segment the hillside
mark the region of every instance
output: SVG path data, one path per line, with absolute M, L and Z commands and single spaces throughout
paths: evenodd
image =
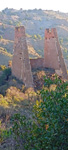
M 36 10 L 38 9 L 30 10 L 21 10 L 23 9 L 17 10 L 5 8 L 1 13 L 0 11 L 0 150 L 56 150 L 68 150 L 68 138 L 67 140 L 68 134 L 68 110 L 67 106 L 68 102 L 68 81 L 65 82 L 63 79 L 55 74 L 55 70 L 46 68 L 42 68 L 32 69 L 34 88 L 26 88 L 23 82 L 19 80 L 15 77 L 12 74 L 11 68 L 5 66 L 8 66 L 8 62 L 9 62 L 9 66 L 11 66 L 12 56 L 13 56 L 14 34 L 14 30 L 15 26 L 17 26 L 24 25 L 26 30 L 26 34 L 29 54 L 30 58 L 44 57 L 44 36 L 45 28 L 53 28 L 53 27 L 57 28 L 58 35 L 60 43 L 65 60 L 65 61 L 68 66 L 68 14 L 57 12 L 50 10 L 51 11 L 40 10 L 42 9 Z
M 68 135 L 68 107 L 67 108 L 68 100 L 68 82 L 64 82 L 60 77 L 57 77 L 52 69 L 38 70 L 33 71 L 33 76 L 35 91 L 31 88 L 26 89 L 22 82 L 13 77 L 12 77 L 10 68 L 5 68 L 2 73 L 1 71 L 0 80 L 0 150 L 32 150 L 32 149 L 36 150 L 40 150 L 44 149 L 50 150 L 54 149 L 59 150 L 67 150 L 68 148 L 68 143 L 67 139 Z
M 21 10 L 23 9 L 17 10 L 5 8 L 1 13 L 0 11 L 0 47 L 6 49 L 7 54 L 6 54 L 1 51 L 0 52 L 0 64 L 4 64 L 4 61 L 7 66 L 8 62 L 8 61 L 12 59 L 12 57 L 10 57 L 13 53 L 14 35 L 14 30 L 15 26 L 24 25 L 26 30 L 27 41 L 29 50 L 29 56 L 32 57 L 39 57 L 44 56 L 44 37 L 45 29 L 48 28 L 53 28 L 53 27 L 57 28 L 58 35 L 62 50 L 65 60 L 65 61 L 68 66 L 68 13 L 62 13 L 58 11 L 54 11 L 50 10 L 51 11 L 45 10 L 40 10 L 42 9 L 36 10 L 38 9 L 30 10 Z

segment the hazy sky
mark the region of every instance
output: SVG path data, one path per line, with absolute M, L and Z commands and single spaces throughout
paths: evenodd
M 2 10 L 7 7 L 10 8 L 21 9 L 19 8 L 28 9 L 36 9 L 34 8 L 41 9 L 39 8 L 46 10 L 58 10 L 62 12 L 68 12 L 68 0 L 0 0 L 0 10 Z

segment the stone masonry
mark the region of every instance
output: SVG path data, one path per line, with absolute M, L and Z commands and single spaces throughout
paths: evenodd
M 56 73 L 61 76 L 65 79 L 67 79 L 68 77 L 66 68 L 64 60 L 61 49 L 59 43 L 56 29 L 54 28 L 53 27 L 50 31 L 50 29 L 46 29 L 45 32 L 45 40 L 44 55 L 44 67 L 51 68 L 55 69 Z
M 50 68 L 55 69 L 56 73 L 61 76 L 65 79 L 68 79 L 67 71 L 66 68 L 62 53 L 59 43 L 56 29 L 54 28 L 50 30 L 51 29 L 46 29 L 45 32 L 45 37 L 44 54 L 44 58 L 30 59 L 29 61 L 29 58 L 27 46 L 25 33 L 25 29 L 24 26 L 20 26 L 22 27 L 16 27 L 15 30 L 15 36 L 14 49 L 14 53 L 12 63 L 12 74 L 18 78 L 18 79 L 22 80 L 27 88 L 29 87 L 33 87 L 33 81 L 31 69 L 36 68 L 34 69 L 39 68 Z
M 15 30 L 15 34 L 14 49 L 14 53 L 12 63 L 12 74 L 18 78 L 18 79 L 22 80 L 27 88 L 29 87 L 33 87 L 33 80 L 32 75 L 30 62 L 28 54 L 27 44 L 26 41 L 25 30 L 24 26 L 20 26 L 22 27 L 16 27 Z

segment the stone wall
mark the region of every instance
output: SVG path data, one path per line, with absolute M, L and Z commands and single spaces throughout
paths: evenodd
M 39 68 L 43 68 L 44 60 L 44 58 L 39 58 L 35 59 L 30 59 L 31 68 L 34 69 Z

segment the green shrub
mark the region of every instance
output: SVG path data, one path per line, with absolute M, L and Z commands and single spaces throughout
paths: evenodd
M 39 137 L 41 138 L 37 138 L 38 143 L 38 147 L 40 142 L 41 144 L 39 148 L 40 149 L 41 146 L 41 149 L 47 148 L 45 149 L 49 150 L 53 150 L 51 149 L 58 150 L 66 150 L 68 149 L 67 145 L 68 141 L 67 142 L 68 131 L 67 133 L 68 129 L 68 110 L 67 112 L 68 106 L 67 108 L 68 100 L 68 83 L 61 83 L 59 84 L 58 84 L 56 89 L 54 90 L 56 91 L 48 91 L 44 89 L 41 91 L 41 95 L 42 99 L 39 103 L 37 100 L 35 107 L 34 105 L 35 115 L 35 116 L 37 120 L 38 125 L 37 130 L 38 132 L 37 137 L 41 136 Z M 58 81 L 57 83 L 59 83 Z M 49 81 L 48 82 L 49 84 Z
M 49 88 L 51 84 L 57 83 L 56 84 L 57 86 L 53 92 L 52 88 L 51 90 L 45 90 L 45 86 L 41 91 L 41 99 L 40 101 L 36 101 L 36 104 L 33 109 L 34 113 L 32 120 L 18 114 L 14 115 L 13 120 L 14 125 L 12 130 L 15 138 L 16 144 L 16 148 L 20 149 L 21 150 L 42 150 L 67 150 L 68 148 L 68 138 L 67 140 L 68 134 L 68 106 L 68 84 L 67 82 L 65 83 L 60 80 L 59 81 L 57 77 L 54 81 L 52 81 L 49 79 L 45 79 L 46 81 L 46 86 Z M 48 87 L 47 85 L 48 83 Z
M 0 65 L 0 71 L 4 71 L 2 70 L 6 69 L 6 66 L 4 65 Z
M 3 75 L 4 75 L 6 80 L 8 80 L 8 79 L 11 74 L 11 68 L 7 68 L 3 71 Z
M 0 144 L 2 144 L 3 143 L 5 139 L 10 137 L 12 133 L 12 132 L 11 128 L 8 132 L 6 129 L 1 129 L 0 127 Z M 1 121 L 0 123 L 1 125 Z
M 11 68 L 7 68 L 3 70 L 3 73 L 0 77 L 0 85 L 6 84 L 5 83 L 9 78 L 9 77 L 11 74 Z

